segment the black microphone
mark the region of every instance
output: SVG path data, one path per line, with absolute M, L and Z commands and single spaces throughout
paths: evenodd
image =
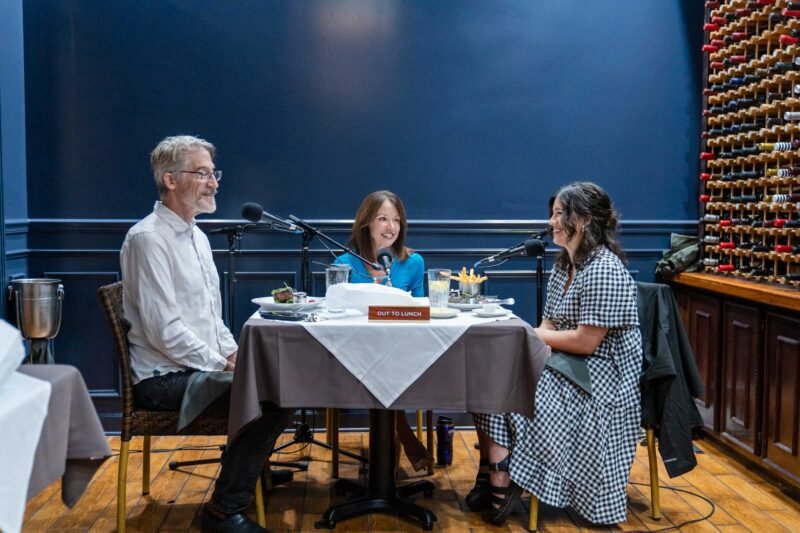
M 480 263 L 490 263 L 507 259 L 516 256 L 536 256 L 544 253 L 545 243 L 539 239 L 528 239 L 522 243 L 506 250 L 500 253 L 481 260 Z
M 391 248 L 381 248 L 377 254 L 377 261 L 381 266 L 383 270 L 387 273 L 387 276 L 390 275 L 390 270 L 393 259 L 393 254 Z
M 542 230 L 538 231 L 535 232 L 531 234 L 531 237 L 535 239 L 541 239 L 549 235 L 552 229 L 552 226 L 548 224 Z
M 270 220 L 279 224 L 286 229 L 287 229 L 296 233 L 302 233 L 303 231 L 300 227 L 290 221 L 282 219 L 264 211 L 263 207 L 257 203 L 247 202 L 242 206 L 242 217 L 247 220 L 257 223 L 265 219 Z

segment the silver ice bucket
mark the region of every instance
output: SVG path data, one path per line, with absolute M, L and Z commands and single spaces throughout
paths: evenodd
M 22 336 L 28 339 L 52 339 L 58 334 L 61 323 L 64 290 L 60 279 L 38 278 L 12 280 L 8 288 L 9 294 L 9 299 L 13 301 L 16 311 L 18 328 L 22 331 Z

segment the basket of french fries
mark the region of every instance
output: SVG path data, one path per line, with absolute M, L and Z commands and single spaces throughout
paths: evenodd
M 462 297 L 469 298 L 475 298 L 481 293 L 481 284 L 488 279 L 487 276 L 476 275 L 473 268 L 470 269 L 468 274 L 465 266 L 461 269 L 456 275 L 451 275 L 451 280 L 455 280 L 459 282 L 459 290 Z

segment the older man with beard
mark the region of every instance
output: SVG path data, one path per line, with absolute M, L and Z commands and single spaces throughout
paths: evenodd
M 131 323 L 129 338 L 135 402 L 144 408 L 156 410 L 180 410 L 188 385 L 202 373 L 234 371 L 238 345 L 222 320 L 219 281 L 208 238 L 196 225 L 194 216 L 216 211 L 215 199 L 223 173 L 214 166 L 215 148 L 211 143 L 193 136 L 174 136 L 162 140 L 151 153 L 151 163 L 160 199 L 155 204 L 153 212 L 130 229 L 125 239 L 121 253 L 125 317 Z M 202 525 L 204 531 L 265 531 L 244 514 L 264 463 L 287 422 L 287 413 L 272 403 L 262 404 L 263 416 L 245 428 L 223 454 L 221 471 L 210 502 L 203 508 Z M 229 388 L 206 409 L 227 410 L 230 399 Z

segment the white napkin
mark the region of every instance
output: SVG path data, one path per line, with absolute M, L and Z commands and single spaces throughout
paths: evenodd
M 359 320 L 335 320 L 300 324 L 340 361 L 384 406 L 388 407 L 412 384 L 474 323 L 474 319 L 434 321 L 430 323 L 366 323 L 366 317 L 361 316 Z
M 357 310 L 364 314 L 368 313 L 368 307 L 372 305 L 391 306 L 406 306 L 421 305 L 407 292 L 399 289 L 378 284 L 362 283 L 357 284 L 347 283 L 330 286 L 326 292 L 326 301 L 329 308 L 336 309 L 348 308 Z

